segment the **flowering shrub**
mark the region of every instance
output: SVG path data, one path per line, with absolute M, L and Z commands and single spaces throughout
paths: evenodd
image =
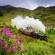
M 11 53 L 15 51 L 15 48 L 14 47 L 10 47 L 10 51 Z
M 6 52 L 7 46 L 7 45 L 1 37 L 0 39 L 0 45 L 2 48 L 2 52 Z
M 0 35 L 3 37 L 0 37 L 0 44 L 1 48 L 0 46 L 1 53 L 2 55 L 2 52 L 6 54 L 6 51 L 9 51 L 9 53 L 14 53 L 16 49 L 17 50 L 20 51 L 21 49 L 21 39 L 19 38 L 15 38 L 15 37 L 11 32 L 7 26 L 4 26 L 1 32 L 0 31 Z M 3 35 L 4 34 L 6 35 Z M 6 37 L 7 37 L 7 38 L 6 39 Z M 9 39 L 9 37 L 10 37 L 10 38 Z M 13 40 L 13 41 L 12 42 L 12 40 Z M 15 44 L 15 45 L 14 46 L 14 44 Z
M 10 31 L 8 27 L 4 26 L 3 29 L 3 33 L 7 34 L 6 35 L 6 36 L 13 37 L 15 36 L 10 32 Z
M 13 31 L 13 28 L 8 28 L 6 25 L 6 27 L 4 26 L 0 33 L 0 55 L 55 55 L 55 51 L 54 53 L 55 49 L 55 37 L 54 39 L 55 35 L 55 32 L 54 31 L 55 29 L 52 30 L 53 29 L 48 29 L 47 31 L 48 37 L 49 37 L 48 42 L 42 41 L 35 39 L 31 38 L 31 37 L 20 34 L 19 33 L 20 32 L 16 31 L 15 27 Z M 51 30 L 51 34 L 50 35 L 50 30 Z M 17 33 L 18 34 L 20 35 L 18 37 Z M 15 36 L 12 35 L 15 34 Z M 10 30 L 12 29 L 12 31 Z M 48 33 L 48 31 L 49 31 L 49 32 Z M 53 32 L 54 32 L 54 33 L 53 34 Z M 8 35 L 8 33 L 9 33 L 9 34 Z M 21 40 L 21 38 L 22 38 L 22 39 Z
M 22 50 L 21 49 L 21 39 L 19 38 L 17 38 L 13 41 L 17 44 L 18 48 L 18 51 Z

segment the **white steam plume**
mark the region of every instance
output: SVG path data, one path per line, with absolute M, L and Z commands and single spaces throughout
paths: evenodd
M 27 16 L 25 17 L 19 16 L 15 17 L 17 18 L 11 19 L 11 24 L 12 26 L 16 26 L 17 29 L 24 28 L 22 29 L 26 29 L 26 27 L 32 27 L 34 31 L 39 32 L 37 31 L 44 32 L 45 32 L 45 25 L 38 19 L 31 18 Z

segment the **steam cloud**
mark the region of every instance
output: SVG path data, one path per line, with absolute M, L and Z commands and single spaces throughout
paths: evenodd
M 27 16 L 25 17 L 19 16 L 15 17 L 17 18 L 11 19 L 11 24 L 14 28 L 15 25 L 17 29 L 23 28 L 21 29 L 26 29 L 26 27 L 31 27 L 35 30 L 33 31 L 40 32 L 38 31 L 42 32 L 45 32 L 45 26 L 39 19 L 35 19 Z

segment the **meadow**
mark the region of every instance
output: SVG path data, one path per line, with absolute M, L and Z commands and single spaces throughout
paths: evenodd
M 28 11 L 24 12 L 26 11 L 21 9 L 20 11 L 20 9 L 18 10 L 19 9 L 13 10 L 9 9 L 11 10 L 8 9 L 7 13 L 6 10 L 4 12 L 2 16 L 0 13 L 0 55 L 55 55 L 55 24 L 54 26 L 55 22 L 55 13 L 54 13 L 50 10 L 52 12 L 48 12 L 49 10 L 44 12 L 44 9 L 41 14 L 41 10 L 39 13 L 39 8 L 36 12 L 36 10 L 30 12 Z M 47 35 L 48 39 L 48 41 L 47 42 L 42 40 L 36 39 L 29 36 L 22 34 L 18 29 L 17 31 L 16 27 L 12 27 L 11 24 L 11 18 L 13 18 L 18 15 L 27 16 L 31 16 L 35 18 L 38 18 L 43 21 L 43 22 L 46 26 L 46 33 L 45 34 L 41 33 L 39 34 L 46 35 Z M 5 34 L 7 33 L 3 31 L 3 27 L 5 26 L 9 27 L 6 29 L 10 29 L 8 31 L 10 32 L 10 36 Z M 14 37 L 10 37 L 13 36 L 14 35 Z
M 12 37 L 8 37 L 7 35 L 4 34 L 4 33 L 1 34 L 1 33 L 0 33 L 0 39 L 2 38 L 4 42 L 3 45 L 1 44 L 1 40 L 0 40 L 0 45 L 1 47 L 0 47 L 0 55 L 55 55 L 55 28 L 53 28 L 51 27 L 50 29 L 49 27 L 46 29 L 46 34 L 44 34 L 48 36 L 48 42 L 40 40 L 31 37 L 33 37 L 27 36 L 21 33 L 19 30 L 16 29 L 16 27 L 12 27 L 9 22 L 4 24 L 4 23 L 1 23 L 1 25 L 0 25 L 0 32 L 5 24 L 7 25 L 11 33 L 15 35 L 15 37 L 12 38 Z M 14 40 L 18 39 L 19 42 L 19 38 L 21 42 L 20 42 L 20 47 L 19 47 L 19 43 L 18 43 L 18 45 L 16 43 L 14 43 Z M 7 24 L 8 24 L 8 25 Z M 10 49 L 11 48 L 11 49 Z M 20 49 L 19 49 L 20 48 Z

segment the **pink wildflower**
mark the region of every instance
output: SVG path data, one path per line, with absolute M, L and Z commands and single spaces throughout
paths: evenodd
M 10 51 L 11 53 L 14 52 L 15 48 L 14 47 L 10 47 Z
M 4 42 L 2 38 L 0 38 L 0 42 L 2 47 L 2 51 L 5 52 L 7 48 L 7 46 L 5 42 Z
M 5 42 L 4 42 L 2 38 L 0 38 L 0 42 L 3 47 L 6 47 L 7 46 Z
M 3 33 L 7 34 L 6 35 L 6 36 L 13 37 L 15 36 L 10 32 L 9 28 L 5 26 L 4 28 L 3 26 Z
M 4 41 L 2 40 L 4 39 L 0 38 L 0 42 Z
M 4 52 L 6 52 L 6 47 L 3 47 L 2 50 Z
M 21 48 L 21 39 L 20 38 L 16 38 L 15 41 L 18 46 L 18 49 L 20 52 Z
M 19 47 L 21 44 L 21 39 L 20 38 L 16 38 L 15 41 Z
M 4 47 L 7 47 L 6 43 L 5 43 L 3 40 L 1 45 Z

